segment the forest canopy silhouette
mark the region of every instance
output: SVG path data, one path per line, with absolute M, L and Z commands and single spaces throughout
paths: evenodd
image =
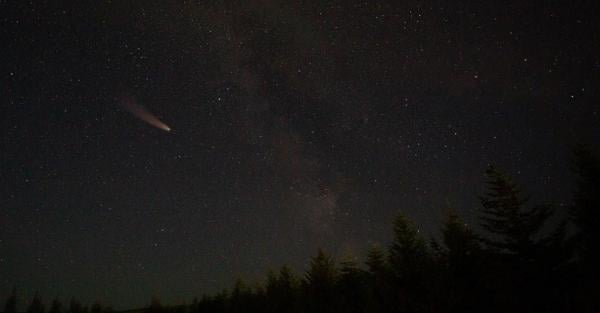
M 480 196 L 480 206 L 478 210 L 478 226 L 472 227 L 466 224 L 454 208 L 446 208 L 446 215 L 439 229 L 439 236 L 427 238 L 406 215 L 400 213 L 392 223 L 393 241 L 386 247 L 374 245 L 367 253 L 366 260 L 334 260 L 327 252 L 320 250 L 310 260 L 308 269 L 300 275 L 284 264 L 278 271 L 269 271 L 263 282 L 251 284 L 238 279 L 232 288 L 213 295 L 205 295 L 189 304 L 174 306 L 162 306 L 158 297 L 152 297 L 148 307 L 127 312 L 165 313 L 254 312 L 600 312 L 599 268 L 600 216 L 600 161 L 590 148 L 581 146 L 574 150 L 572 166 L 576 181 L 571 205 L 559 206 L 530 200 L 525 190 L 498 168 L 491 166 L 486 170 L 486 192 Z M 26 313 L 113 313 L 112 308 L 96 303 L 88 307 L 73 299 L 66 305 L 55 299 L 47 307 L 37 293 L 27 306 Z M 18 291 L 15 287 L 4 305 L 4 313 L 17 313 Z

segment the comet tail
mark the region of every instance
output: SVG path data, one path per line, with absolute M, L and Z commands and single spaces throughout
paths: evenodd
M 144 121 L 153 126 L 168 132 L 172 130 L 170 127 L 161 121 L 144 107 L 136 103 L 134 99 L 130 98 L 125 98 L 122 102 L 123 107 L 128 111 L 140 119 Z

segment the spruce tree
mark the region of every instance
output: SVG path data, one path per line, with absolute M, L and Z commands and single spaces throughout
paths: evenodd
M 588 148 L 581 146 L 575 150 L 574 169 L 577 175 L 573 204 L 570 209 L 570 220 L 576 226 L 575 234 L 571 240 L 575 253 L 575 259 L 578 265 L 573 298 L 576 299 L 576 310 L 588 312 L 598 312 L 600 308 L 600 290 L 597 285 L 600 280 L 600 269 L 598 265 L 600 261 L 600 250 L 597 245 L 600 241 L 600 159 Z
M 247 286 L 241 278 L 237 278 L 235 282 L 234 287 L 231 293 L 230 302 L 230 312 L 234 313 L 239 312 L 241 313 L 251 311 L 250 308 L 252 305 L 253 294 L 251 288 Z
M 427 247 L 417 228 L 406 216 L 399 214 L 395 219 L 393 225 L 394 237 L 392 245 L 389 252 L 389 261 L 393 271 L 399 278 L 408 278 L 415 275 L 419 275 L 422 269 L 427 256 Z
M 337 275 L 337 271 L 333 259 L 323 251 L 324 250 L 319 249 L 317 255 L 311 259 L 310 263 L 310 267 L 306 274 L 305 278 L 307 283 L 311 288 L 322 289 L 330 289 L 334 285 Z
M 50 309 L 48 313 L 62 313 L 62 305 L 58 299 L 56 297 L 52 302 Z
M 320 249 L 319 248 L 317 255 L 311 259 L 309 268 L 305 276 L 305 288 L 308 299 L 308 310 L 315 312 L 329 312 L 333 310 L 334 298 L 334 289 L 337 278 L 337 271 L 334 260 Z
M 547 296 L 553 283 L 551 279 L 554 260 L 549 258 L 552 242 L 554 237 L 550 231 L 543 228 L 552 214 L 552 208 L 547 205 L 529 206 L 527 197 L 523 196 L 521 189 L 508 177 L 493 167 L 486 170 L 488 191 L 481 199 L 482 209 L 481 222 L 482 228 L 491 234 L 482 240 L 492 261 L 489 265 L 491 270 L 486 271 L 486 280 L 497 287 L 491 295 L 491 305 L 501 311 L 511 311 L 520 310 L 531 311 L 548 308 L 542 308 L 547 302 Z M 527 290 L 527 292 L 518 292 L 518 290 Z
M 158 297 L 154 296 L 152 298 L 151 296 L 151 301 L 149 306 L 147 310 L 147 313 L 162 313 L 163 311 L 163 307 Z
M 426 244 L 419 231 L 413 223 L 406 216 L 399 214 L 393 222 L 394 237 L 392 245 L 389 252 L 389 261 L 394 277 L 394 285 L 395 293 L 391 298 L 394 302 L 394 306 L 402 308 L 408 312 L 425 312 L 431 303 L 429 297 L 432 290 L 430 285 L 431 265 Z
M 366 264 L 369 277 L 368 299 L 367 310 L 369 312 L 381 312 L 392 305 L 389 300 L 395 297 L 390 294 L 390 272 L 385 252 L 379 245 L 374 245 L 368 250 Z
M 442 238 L 444 247 L 442 249 L 442 254 L 445 260 L 452 270 L 469 270 L 470 266 L 472 266 L 472 261 L 479 250 L 477 238 L 471 229 L 463 222 L 455 211 L 450 209 L 442 226 Z
M 384 275 L 387 270 L 387 266 L 385 253 L 381 247 L 377 245 L 373 245 L 368 251 L 367 255 L 367 259 L 365 263 L 367 266 L 369 273 L 376 276 Z
M 6 300 L 6 304 L 4 306 L 4 313 L 17 313 L 17 288 L 15 287 L 14 286 L 10 294 Z
M 600 241 L 600 161 L 590 150 L 584 147 L 579 147 L 575 151 L 574 169 L 577 175 L 576 186 L 573 204 L 570 211 L 570 217 L 573 224 L 577 227 L 575 239 L 576 250 L 579 258 L 585 263 L 590 264 L 597 264 L 600 260 L 600 249 L 597 248 Z
M 16 313 L 17 296 L 16 293 L 16 287 L 13 287 L 12 291 L 8 298 L 7 299 L 5 304 L 4 313 Z
M 365 312 L 366 300 L 368 294 L 368 290 L 366 287 L 366 273 L 358 267 L 358 264 L 352 260 L 348 260 L 340 263 L 340 271 L 339 278 L 337 282 L 337 291 L 339 294 L 339 302 L 338 311 L 343 312 Z
M 480 248 L 477 238 L 471 229 L 458 215 L 454 210 L 449 209 L 441 229 L 443 245 L 438 248 L 439 256 L 438 268 L 440 275 L 441 288 L 438 289 L 438 299 L 442 301 L 444 307 L 450 312 L 460 312 L 471 311 L 477 301 L 481 301 L 482 278 Z
M 96 302 L 91 306 L 90 311 L 90 313 L 101 313 L 103 312 L 103 308 L 100 302 Z
M 268 305 L 268 312 L 291 312 L 295 306 L 296 299 L 297 279 L 288 266 L 285 265 L 280 268 L 279 274 L 272 272 L 269 273 L 266 285 L 266 293 Z
M 482 227 L 492 235 L 482 240 L 487 246 L 501 253 L 514 256 L 524 261 L 534 259 L 547 242 L 547 239 L 536 239 L 548 219 L 552 214 L 551 206 L 545 205 L 532 206 L 529 210 L 525 207 L 528 201 L 527 197 L 523 196 L 519 187 L 508 177 L 493 167 L 489 167 L 486 171 L 488 192 L 480 198 L 482 206 L 480 219 Z
M 26 313 L 44 313 L 45 309 L 41 299 L 39 295 L 40 294 L 36 292 L 32 301 L 28 307 L 26 311 Z
M 72 298 L 69 305 L 69 313 L 83 313 L 84 311 L 84 309 L 80 302 L 79 302 L 74 298 Z

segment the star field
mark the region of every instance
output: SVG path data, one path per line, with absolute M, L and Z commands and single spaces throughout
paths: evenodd
M 46 297 L 78 298 L 87 303 L 98 299 L 119 309 L 140 307 L 156 294 L 166 303 L 180 303 L 229 286 L 236 277 L 260 279 L 269 268 L 288 264 L 300 271 L 320 246 L 338 257 L 361 256 L 372 243 L 388 244 L 391 220 L 401 210 L 434 236 L 444 209 L 452 205 L 469 221 L 483 187 L 485 166 L 495 162 L 523 184 L 534 198 L 565 204 L 570 193 L 561 184 L 572 181 L 568 161 L 573 144 L 599 142 L 600 58 L 597 11 L 593 1 L 545 4 L 507 3 L 451 4 L 441 1 L 319 1 L 311 2 L 255 0 L 206 3 L 202 1 L 160 2 L 134 1 L 78 2 L 64 6 L 25 1 L 0 1 L 0 108 L 0 299 L 16 285 L 25 299 L 37 291 Z M 134 99 L 171 127 L 166 133 L 135 118 L 118 104 L 125 99 Z

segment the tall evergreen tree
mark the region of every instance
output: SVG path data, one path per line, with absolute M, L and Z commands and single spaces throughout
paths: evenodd
M 39 295 L 40 294 L 36 292 L 32 301 L 28 307 L 26 311 L 26 313 L 44 313 L 45 309 L 42 301 Z
M 81 303 L 74 298 L 72 298 L 70 302 L 69 307 L 68 313 L 82 313 L 85 311 Z
M 407 278 L 415 274 L 419 274 L 423 268 L 424 263 L 427 257 L 427 246 L 416 227 L 406 216 L 399 214 L 395 219 L 393 223 L 394 238 L 389 253 L 389 261 L 393 271 L 401 278 Z
M 62 305 L 58 298 L 56 298 L 53 300 L 48 313 L 62 313 Z
M 385 252 L 379 245 L 374 245 L 368 249 L 367 258 L 365 262 L 369 276 L 368 287 L 368 302 L 366 312 L 381 312 L 392 305 L 389 300 L 393 298 L 394 296 L 390 294 L 390 271 Z
M 229 311 L 233 313 L 240 312 L 253 312 L 255 309 L 254 296 L 251 288 L 247 286 L 241 278 L 238 278 L 235 283 L 233 289 L 231 293 L 230 302 L 230 306 Z
M 293 312 L 296 307 L 297 295 L 297 290 L 298 280 L 287 265 L 281 267 L 278 276 L 276 273 L 270 272 L 267 279 L 266 288 L 266 293 L 268 304 L 266 309 L 270 312 Z
M 523 195 L 519 187 L 508 177 L 493 167 L 489 167 L 486 172 L 488 193 L 481 197 L 482 211 L 480 218 L 483 229 L 488 231 L 492 236 L 481 238 L 490 256 L 490 270 L 486 271 L 486 280 L 497 286 L 493 295 L 492 306 L 501 311 L 530 310 L 545 310 L 549 307 L 542 307 L 547 301 L 549 292 L 551 292 L 553 259 L 548 257 L 552 252 L 551 244 L 554 240 L 553 232 L 543 228 L 552 215 L 552 208 L 547 205 L 527 206 L 528 198 Z M 527 290 L 527 292 L 517 292 L 520 290 Z
M 326 254 L 323 250 L 319 249 L 317 255 L 311 259 L 310 266 L 305 276 L 305 288 L 308 299 L 309 310 L 316 312 L 329 312 L 333 310 L 334 300 L 334 289 L 337 278 L 337 270 L 333 258 Z
M 279 286 L 289 291 L 293 291 L 295 288 L 297 284 L 297 279 L 292 271 L 289 266 L 283 265 L 285 266 L 282 266 L 279 272 L 279 276 L 278 281 Z
M 460 218 L 454 210 L 449 209 L 442 225 L 442 241 L 443 245 L 438 248 L 439 257 L 437 270 L 439 270 L 441 287 L 437 290 L 438 294 L 438 302 L 450 312 L 459 312 L 472 311 L 474 307 L 474 303 L 483 297 L 479 296 L 482 287 L 480 283 L 482 274 L 480 270 L 481 266 L 480 249 L 477 238 L 471 229 Z
M 369 273 L 373 275 L 379 276 L 387 272 L 387 266 L 385 252 L 381 247 L 377 245 L 372 245 L 369 249 L 367 253 L 367 259 L 365 263 L 367 266 Z
M 100 302 L 94 302 L 91 307 L 90 309 L 90 313 L 101 313 L 103 312 L 103 308 Z
M 576 225 L 577 229 L 575 240 L 578 257 L 588 264 L 598 264 L 600 261 L 600 250 L 598 246 L 600 242 L 600 162 L 596 155 L 590 150 L 584 147 L 578 147 L 575 151 L 574 169 L 577 175 L 576 186 L 573 203 L 570 213 L 571 221 Z
M 16 313 L 17 298 L 16 287 L 13 287 L 13 288 L 10 295 L 9 296 L 6 301 L 4 309 L 4 313 Z
M 311 259 L 310 263 L 310 267 L 305 276 L 306 281 L 308 285 L 314 288 L 319 289 L 326 289 L 331 288 L 334 284 L 337 277 L 337 270 L 335 266 L 335 263 L 332 258 L 323 251 L 324 250 L 319 249 L 317 255 Z
M 574 236 L 569 240 L 574 248 L 578 272 L 576 276 L 575 287 L 572 298 L 576 299 L 576 310 L 583 312 L 600 312 L 600 289 L 598 285 L 600 278 L 600 269 L 598 265 L 600 259 L 600 160 L 589 148 L 581 146 L 575 150 L 574 169 L 577 175 L 576 186 L 574 194 L 573 204 L 570 209 L 570 220 L 576 227 Z
M 81 304 L 82 303 L 76 300 L 78 299 L 72 298 L 71 297 L 71 301 L 69 304 L 69 313 L 86 313 L 87 311 L 87 307 L 85 307 Z
M 337 281 L 337 291 L 339 294 L 339 302 L 337 308 L 339 312 L 364 312 L 366 308 L 367 292 L 366 284 L 367 282 L 365 272 L 359 268 L 356 262 L 351 260 L 341 262 L 340 266 L 339 277 Z
M 488 192 L 481 197 L 482 211 L 481 219 L 483 228 L 493 236 L 482 240 L 488 246 L 502 253 L 515 256 L 523 261 L 530 260 L 538 255 L 548 240 L 537 239 L 544 225 L 552 214 L 551 206 L 545 205 L 534 206 L 529 209 L 525 208 L 528 198 L 524 197 L 519 187 L 508 177 L 493 167 L 489 167 L 486 171 Z
M 445 262 L 454 270 L 469 270 L 473 264 L 474 257 L 478 252 L 480 248 L 478 243 L 477 238 L 471 229 L 467 224 L 463 222 L 455 211 L 450 208 L 442 227 L 442 238 L 444 247 L 442 253 L 445 259 Z
M 163 307 L 158 297 L 157 296 L 153 296 L 151 299 L 149 307 L 147 309 L 147 313 L 162 313 L 163 311 Z
M 389 262 L 395 279 L 394 286 L 396 293 L 392 298 L 395 299 L 395 307 L 400 308 L 409 312 L 426 312 L 431 304 L 428 293 L 433 289 L 428 286 L 431 270 L 431 265 L 428 254 L 427 246 L 418 229 L 406 216 L 399 214 L 395 219 L 393 224 L 394 238 L 389 253 Z

